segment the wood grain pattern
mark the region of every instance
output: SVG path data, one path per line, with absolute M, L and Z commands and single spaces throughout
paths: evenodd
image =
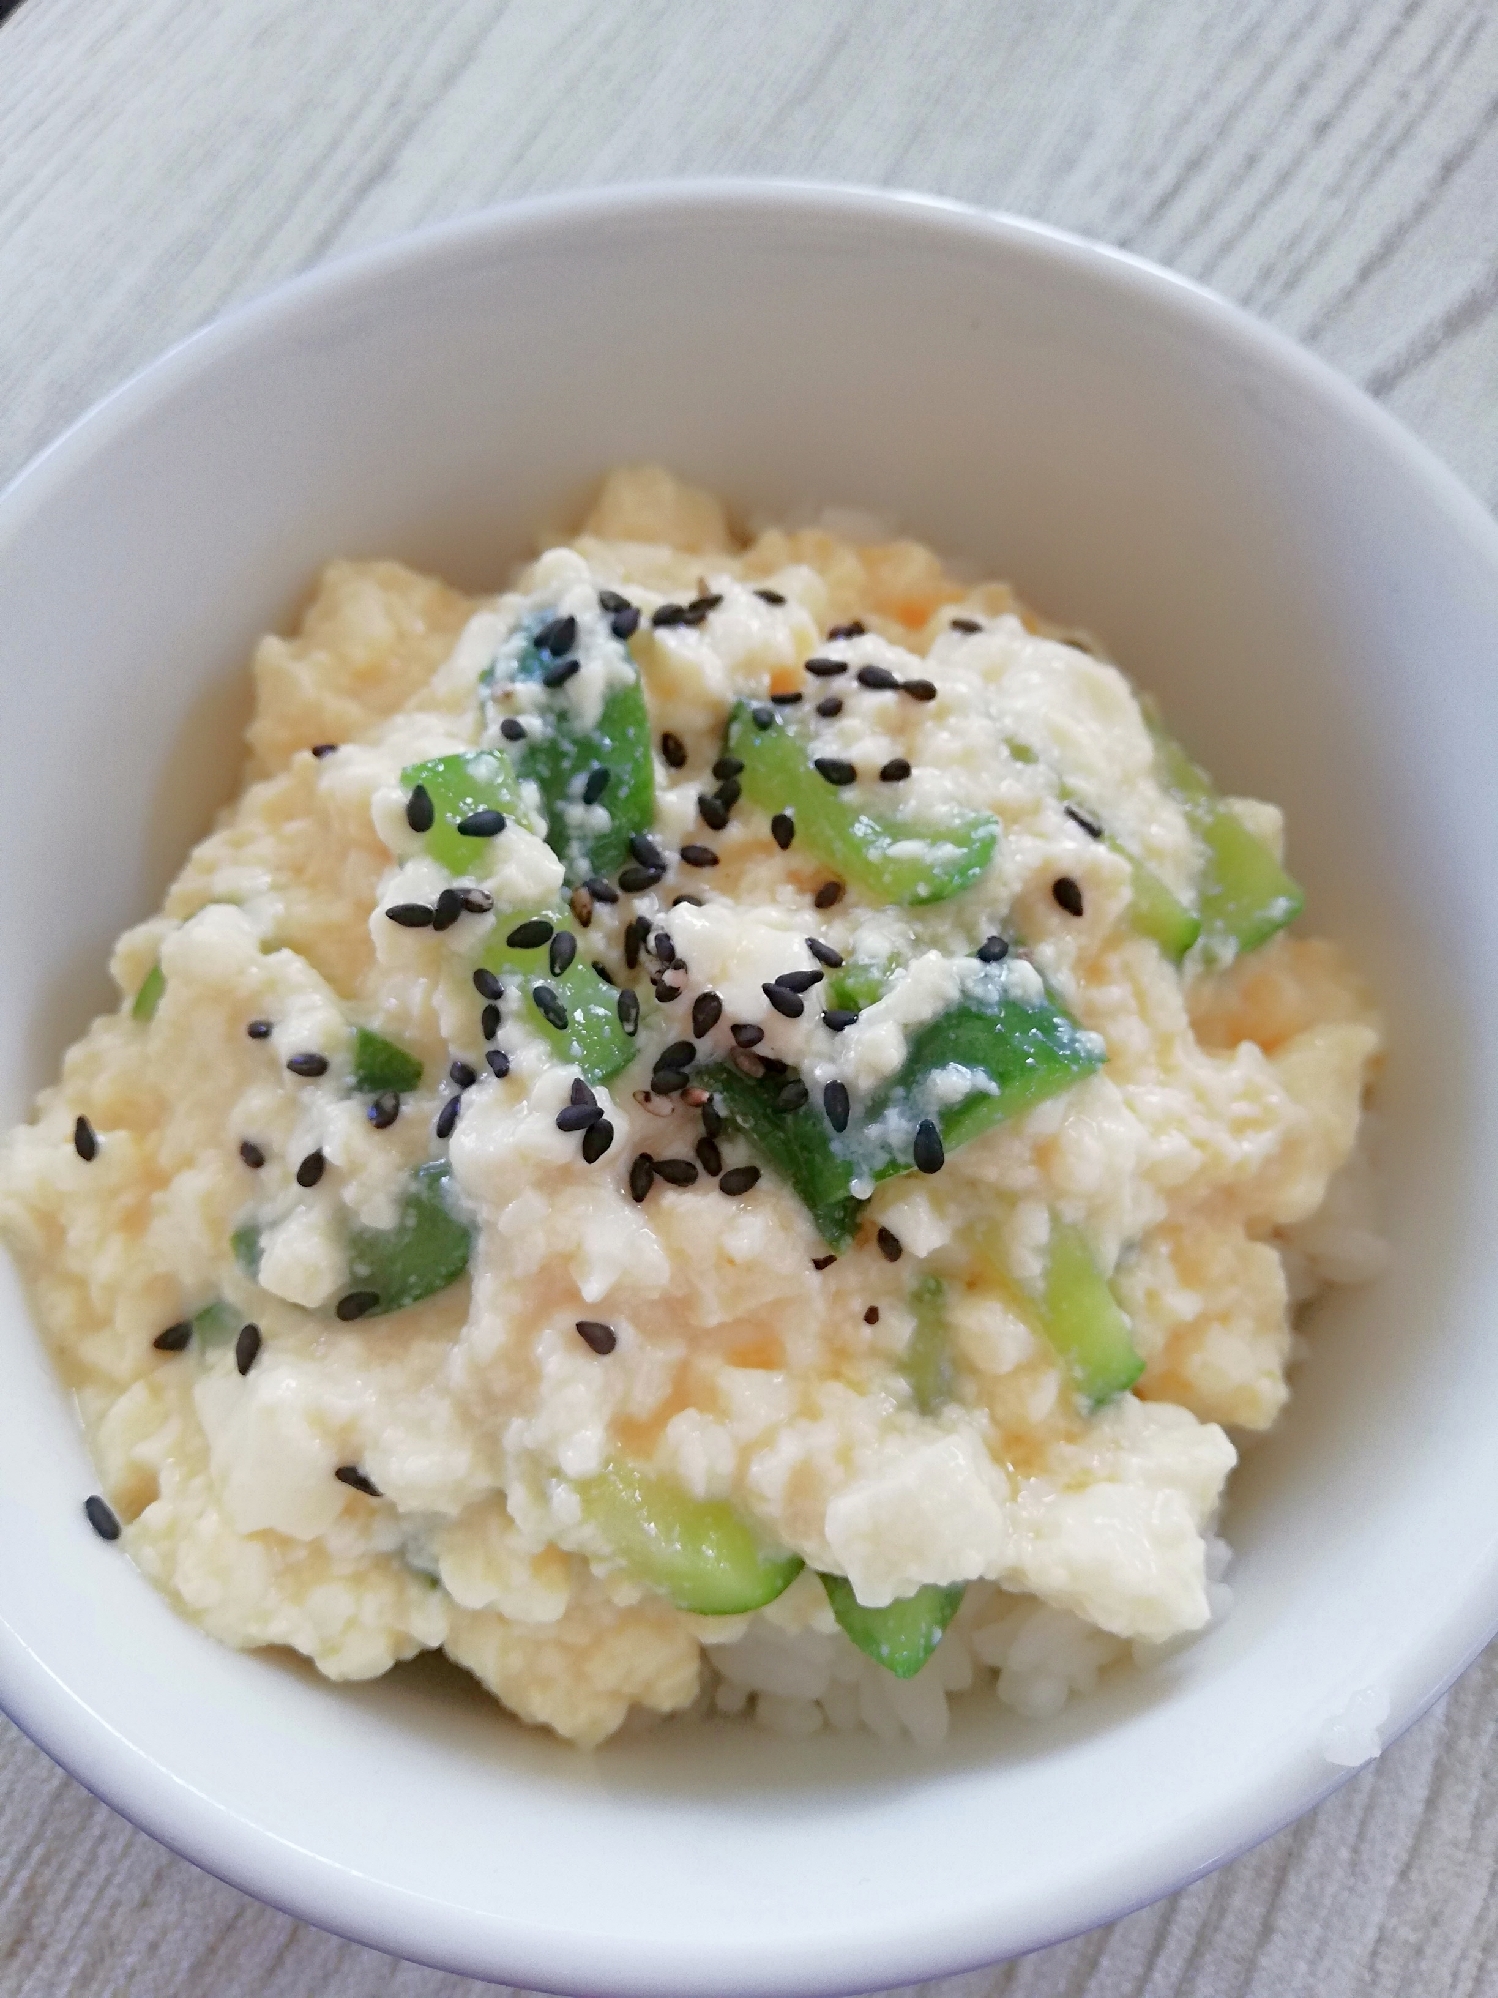
M 0 26 L 0 481 L 122 376 L 228 305 L 341 250 L 509 196 L 560 186 L 669 175 L 766 173 L 915 186 L 1035 216 L 1136 249 L 1214 285 L 1308 344 L 1387 403 L 1494 505 L 1498 498 L 1498 12 L 1485 0 L 1020 0 L 615 0 L 325 0 L 233 0 L 28 0 Z M 921 1988 L 932 1998 L 1468 1998 L 1498 1990 L 1498 1908 L 1486 1894 L 1498 1856 L 1498 1654 L 1489 1653 L 1411 1734 L 1308 1818 L 1209 1879 L 1104 1931 L 1007 1966 Z M 0 1998 L 452 1998 L 490 1988 L 400 1963 L 309 1929 L 208 1878 L 121 1822 L 0 1722 Z

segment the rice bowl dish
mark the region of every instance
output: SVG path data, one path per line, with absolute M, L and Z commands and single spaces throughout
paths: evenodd
M 948 1695 L 981 1683 L 1032 1715 L 1202 1629 L 1226 1604 L 1217 1517 L 1238 1440 L 1269 1428 L 1285 1403 L 1295 1310 L 1322 1286 L 1376 1272 L 1359 1120 L 1382 1044 L 1375 1005 L 1336 946 L 1286 932 L 1299 907 L 1274 806 L 1220 796 L 1091 640 L 1047 626 L 1001 584 L 957 582 L 928 549 L 818 527 L 737 533 L 711 497 L 639 467 L 611 475 L 580 531 L 485 601 L 388 562 L 332 564 L 294 637 L 262 642 L 244 791 L 112 962 L 122 1004 L 92 1028 L 0 1159 L 0 1213 L 99 1466 L 102 1526 L 180 1610 L 232 1646 L 291 1645 L 332 1677 L 363 1678 L 440 1647 L 518 1716 L 591 1746 L 629 1722 L 709 1709 L 794 1735 L 827 1726 L 940 1739 Z

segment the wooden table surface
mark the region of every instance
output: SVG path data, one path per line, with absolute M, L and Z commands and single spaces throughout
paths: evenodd
M 223 308 L 342 250 L 518 194 L 581 184 L 677 175 L 785 175 L 921 188 L 1050 221 L 1138 251 L 1206 281 L 1300 339 L 1382 399 L 1493 505 L 1498 499 L 1498 9 L 1485 0 L 557 0 L 25 0 L 0 27 L 0 484 L 103 391 Z M 923 1988 L 949 1998 L 1455 1998 L 1498 1992 L 1498 1900 L 1487 1895 L 1498 1844 L 1498 1651 L 1489 1651 L 1438 1708 L 1303 1822 L 1207 1880 L 1110 1928 L 1015 1963 Z M 0 1720 L 0 1998 L 453 1998 L 487 1988 L 327 1937 L 209 1878 L 113 1816 Z

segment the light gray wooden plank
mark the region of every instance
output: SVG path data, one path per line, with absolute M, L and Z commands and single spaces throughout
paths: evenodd
M 1039 217 L 1168 261 L 1260 312 L 1380 395 L 1493 504 L 1498 488 L 1498 14 L 1486 0 L 1318 0 L 1318 5 L 1174 0 L 983 1 L 775 0 L 393 0 L 298 1 L 28 0 L 0 34 L 0 480 L 110 385 L 214 313 L 329 255 L 493 201 L 542 189 L 672 174 L 770 173 L 913 186 Z M 922 1991 L 950 1998 L 1468 1998 L 1498 1989 L 1498 1912 L 1486 1892 L 1498 1857 L 1498 1655 L 1488 1654 L 1428 1720 L 1308 1819 L 1211 1878 L 1094 1936 Z M 249 1998 L 453 1998 L 484 1988 L 322 1936 L 206 1877 L 123 1824 L 0 1724 L 0 1998 Z

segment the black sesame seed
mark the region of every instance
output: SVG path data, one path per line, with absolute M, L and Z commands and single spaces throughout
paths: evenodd
M 660 739 L 661 756 L 670 768 L 677 769 L 684 767 L 688 759 L 686 747 L 676 734 L 669 731 L 663 733 Z
M 696 1060 L 696 1048 L 690 1040 L 681 1040 L 670 1045 L 658 1056 L 655 1064 L 656 1068 L 687 1068 Z
M 365 1315 L 376 1307 L 380 1301 L 379 1292 L 367 1290 L 349 1292 L 339 1299 L 335 1307 L 335 1315 L 340 1321 L 350 1322 Z
M 856 677 L 860 685 L 869 689 L 884 691 L 897 690 L 900 684 L 898 676 L 885 667 L 877 665 L 865 665 L 859 669 Z
M 239 1155 L 246 1166 L 252 1169 L 262 1168 L 265 1162 L 265 1154 L 261 1147 L 250 1140 L 246 1139 L 239 1145 Z
M 760 1168 L 754 1164 L 731 1168 L 724 1172 L 718 1180 L 719 1190 L 726 1195 L 735 1196 L 747 1193 L 757 1184 L 761 1176 Z
M 665 859 L 661 850 L 647 834 L 639 832 L 631 836 L 629 843 L 629 849 L 633 857 L 641 866 L 654 869 L 664 869 Z
M 627 969 L 633 970 L 637 967 L 642 947 L 648 938 L 650 930 L 650 919 L 642 915 L 633 918 L 627 926 L 624 935 L 624 951 Z
M 627 641 L 639 627 L 641 620 L 639 609 L 631 604 L 613 613 L 610 622 L 611 633 L 620 641 Z
M 476 1071 L 467 1063 L 458 1058 L 450 1064 L 449 1075 L 454 1085 L 461 1090 L 473 1086 L 477 1079 Z
M 851 762 L 836 758 L 814 758 L 813 767 L 824 780 L 835 787 L 845 787 L 857 782 L 857 769 Z
M 655 1160 L 653 1167 L 655 1176 L 674 1186 L 685 1188 L 695 1184 L 699 1176 L 699 1168 L 694 1161 L 682 1159 Z
M 319 1053 L 311 1052 L 302 1052 L 294 1055 L 287 1060 L 286 1067 L 288 1071 L 300 1077 L 309 1078 L 320 1077 L 328 1072 L 329 1064 L 328 1059 Z
M 73 1135 L 73 1143 L 78 1156 L 85 1162 L 91 1162 L 97 1155 L 99 1146 L 96 1134 L 87 1117 L 81 1115 L 76 1118 Z
M 1079 885 L 1072 877 L 1063 876 L 1052 882 L 1052 897 L 1064 911 L 1075 918 L 1081 918 L 1084 912 L 1083 896 Z
M 268 1038 L 272 1032 L 272 1022 L 262 1019 L 257 1019 L 248 1023 L 246 1030 L 248 1036 L 254 1040 L 262 1040 Z
M 722 998 L 715 992 L 707 991 L 700 994 L 694 1002 L 692 1010 L 692 1031 L 694 1036 L 699 1039 L 710 1033 L 720 1020 L 723 1010 Z
M 850 1100 L 848 1091 L 842 1081 L 832 1080 L 825 1085 L 823 1093 L 823 1108 L 828 1120 L 835 1132 L 842 1133 L 847 1129 L 850 1113 Z
M 513 717 L 505 717 L 500 724 L 500 733 L 507 741 L 518 742 L 527 740 L 527 732 L 521 722 Z
M 582 800 L 585 805 L 598 804 L 608 788 L 611 778 L 611 771 L 606 765 L 598 765 L 590 772 L 582 790 Z
M 597 1099 L 593 1090 L 583 1077 L 579 1075 L 573 1079 L 570 1086 L 569 1101 L 574 1105 L 594 1105 Z
M 565 1133 L 582 1132 L 603 1119 L 603 1110 L 595 1103 L 570 1103 L 558 1112 L 555 1119 L 556 1128 Z
M 492 894 L 485 890 L 474 888 L 466 888 L 459 892 L 463 910 L 472 914 L 484 914 L 492 911 L 494 904 Z
M 713 1138 L 709 1136 L 704 1136 L 697 1141 L 695 1148 L 697 1158 L 704 1172 L 715 1179 L 722 1171 L 722 1162 L 720 1150 Z
M 501 981 L 492 970 L 481 966 L 472 973 L 472 983 L 481 997 L 488 1001 L 497 1002 L 502 999 L 504 989 Z
M 259 1354 L 262 1343 L 260 1328 L 255 1323 L 247 1323 L 241 1327 L 235 1342 L 235 1362 L 238 1373 L 243 1377 L 247 1375 Z
M 588 877 L 583 885 L 587 890 L 595 903 L 614 905 L 619 901 L 618 891 L 611 883 L 599 876 Z
M 684 904 L 697 907 L 705 906 L 702 898 L 688 893 L 683 893 L 673 896 L 671 905 L 673 908 Z M 676 962 L 677 968 L 686 969 L 684 961 L 677 958 Z
M 600 1321 L 581 1320 L 575 1322 L 577 1331 L 585 1343 L 595 1354 L 606 1355 L 616 1349 L 617 1337 L 612 1327 Z
M 416 928 L 431 926 L 435 913 L 432 907 L 418 903 L 404 903 L 386 908 L 387 918 L 401 927 Z
M 652 614 L 651 621 L 653 627 L 659 628 L 680 625 L 685 619 L 687 614 L 685 606 L 672 602 L 662 603 Z
M 829 1008 L 824 1010 L 822 1017 L 824 1025 L 833 1033 L 841 1033 L 856 1022 L 859 1017 L 858 1009 L 838 1008 Z
M 418 783 L 412 790 L 407 801 L 405 813 L 408 825 L 413 832 L 421 834 L 431 829 L 435 818 L 435 811 L 430 795 L 424 786 Z
M 434 1126 L 435 1137 L 439 1140 L 445 1140 L 450 1136 L 458 1120 L 462 1104 L 462 1095 L 454 1095 L 442 1106 Z
M 566 1007 L 556 994 L 546 985 L 538 984 L 531 989 L 531 999 L 536 1008 L 553 1027 L 559 1030 L 565 1030 L 569 1023 Z
M 809 1091 L 807 1085 L 798 1078 L 785 1084 L 777 1094 L 774 1100 L 774 1106 L 777 1112 L 784 1114 L 791 1114 L 805 1107 L 809 1100 Z
M 486 1051 L 486 1062 L 496 1079 L 503 1079 L 510 1073 L 510 1058 L 506 1052 L 497 1048 L 492 1048 Z
M 101 1496 L 92 1495 L 86 1499 L 83 1508 L 88 1522 L 99 1537 L 107 1542 L 117 1541 L 120 1537 L 122 1529 L 117 1515 Z
M 771 818 L 770 829 L 778 847 L 783 851 L 788 850 L 794 840 L 795 832 L 794 820 L 789 813 L 779 812 Z
M 316 759 L 321 759 L 337 751 L 339 745 L 334 742 L 325 742 L 311 746 L 311 753 Z
M 698 811 L 705 824 L 713 831 L 722 831 L 727 826 L 729 815 L 727 807 L 717 798 L 699 794 L 698 803 Z
M 540 676 L 542 685 L 549 690 L 556 690 L 563 686 L 581 670 L 581 661 L 576 658 L 565 659 L 545 670 Z
M 869 1306 L 864 1313 L 864 1323 L 871 1326 L 879 1322 L 880 1314 L 878 1306 Z
M 577 619 L 571 615 L 562 615 L 551 621 L 537 633 L 534 642 L 537 649 L 548 653 L 556 659 L 572 650 L 577 638 Z
M 920 1120 L 915 1135 L 913 1153 L 914 1162 L 918 1170 L 925 1174 L 933 1174 L 941 1170 L 945 1161 L 944 1147 L 938 1127 L 933 1119 Z
M 553 934 L 553 925 L 548 919 L 539 917 L 525 921 L 514 928 L 506 937 L 507 948 L 528 949 L 539 948 L 547 943 Z
M 367 1496 L 378 1498 L 383 1495 L 372 1480 L 356 1465 L 344 1465 L 337 1467 L 334 1474 L 336 1479 L 353 1489 Z
M 802 1017 L 806 1004 L 799 994 L 779 984 L 765 983 L 761 988 L 774 1009 L 784 1017 L 794 1019 Z
M 716 867 L 720 861 L 720 857 L 716 851 L 704 844 L 690 843 L 680 849 L 682 860 L 693 867 L 704 868 Z
M 586 1130 L 582 1139 L 581 1152 L 584 1162 L 590 1164 L 595 1163 L 609 1150 L 614 1138 L 614 1126 L 605 1118 L 601 1118 Z
M 843 883 L 835 880 L 828 880 L 819 887 L 814 897 L 814 905 L 820 909 L 826 909 L 836 905 L 842 898 L 845 891 Z
M 693 600 L 688 607 L 690 613 L 706 615 L 722 605 L 723 598 L 721 593 L 704 593 Z
M 469 838 L 491 838 L 502 832 L 506 825 L 506 816 L 495 808 L 483 808 L 469 814 L 457 822 L 456 830 L 461 836 Z
M 827 657 L 812 657 L 805 662 L 805 671 L 815 677 L 826 678 L 840 676 L 848 671 L 847 662 Z
M 903 1246 L 898 1237 L 887 1227 L 880 1226 L 877 1233 L 877 1246 L 886 1260 L 892 1263 L 897 1262 L 903 1254 Z
M 829 1253 L 812 1259 L 812 1266 L 814 1270 L 821 1271 L 829 1267 L 838 1260 L 837 1255 Z
M 1009 944 L 1005 938 L 995 934 L 986 938 L 975 953 L 976 958 L 983 963 L 993 963 L 1001 961 L 1009 954 Z
M 833 695 L 824 698 L 816 704 L 815 711 L 820 717 L 831 718 L 841 713 L 844 705 L 843 701 L 840 697 Z
M 482 1037 L 487 1041 L 492 1040 L 499 1029 L 501 1022 L 501 1011 L 497 1005 L 491 1004 L 485 1007 L 481 1014 L 480 1024 Z
M 824 981 L 824 971 L 819 970 L 800 970 L 780 974 L 773 982 L 778 987 L 799 994 L 804 993 Z
M 866 626 L 860 621 L 854 620 L 829 628 L 827 635 L 829 641 L 866 635 Z
M 751 718 L 756 728 L 762 731 L 769 729 L 776 720 L 772 706 L 757 705 L 751 709 Z
M 882 766 L 879 773 L 882 782 L 899 782 L 908 779 L 912 773 L 912 767 L 908 760 L 901 758 L 892 758 Z
M 548 963 L 551 976 L 559 978 L 564 975 L 572 963 L 577 953 L 577 938 L 572 932 L 558 930 L 552 937 L 548 954 Z
M 664 965 L 668 966 L 673 962 L 675 955 L 675 944 L 669 933 L 663 930 L 656 933 L 651 940 L 651 949 L 654 956 Z
M 713 795 L 717 803 L 721 805 L 725 811 L 731 813 L 742 795 L 742 786 L 738 778 L 732 777 L 722 781 Z
M 786 1062 L 768 1055 L 764 1055 L 759 1058 L 764 1071 L 776 1075 L 783 1075 L 788 1072 L 789 1066 Z
M 603 589 L 598 592 L 598 599 L 600 607 L 604 612 L 612 614 L 632 607 L 629 599 L 609 589 Z
M 631 1194 L 636 1204 L 644 1202 L 653 1184 L 654 1176 L 654 1160 L 648 1152 L 640 1152 L 632 1161 L 629 1172 L 628 1181 Z
M 840 953 L 817 937 L 807 937 L 805 941 L 808 952 L 822 965 L 829 968 L 840 968 L 844 963 L 844 958 Z
M 773 705 L 780 707 L 789 707 L 801 703 L 804 698 L 803 692 L 795 691 L 772 693 L 771 698 Z
M 975 619 L 964 617 L 953 617 L 949 624 L 949 629 L 966 634 L 978 633 L 982 628 L 981 623 Z
M 166 1352 L 181 1352 L 191 1343 L 193 1328 L 191 1321 L 185 1320 L 170 1325 L 156 1336 L 152 1343 L 155 1349 Z
M 919 678 L 903 681 L 900 688 L 906 695 L 920 702 L 928 702 L 936 699 L 937 687 L 929 679 Z
M 751 1049 L 764 1039 L 764 1029 L 755 1023 L 737 1023 L 732 1025 L 730 1030 L 733 1039 L 740 1049 Z
M 724 1119 L 709 1095 L 701 1106 L 701 1116 L 705 1132 L 708 1137 L 716 1139 L 720 1136 L 724 1127 Z
M 712 775 L 719 780 L 727 780 L 741 776 L 745 767 L 743 761 L 731 756 L 723 756 L 716 760 L 712 767 Z
M 653 1072 L 651 1078 L 651 1089 L 655 1094 L 666 1095 L 681 1092 L 688 1084 L 688 1075 L 684 1070 L 658 1067 Z
M 432 925 L 434 931 L 441 932 L 453 926 L 463 913 L 463 897 L 455 888 L 449 887 L 442 890 L 434 907 Z
M 768 604 L 781 607 L 787 601 L 782 594 L 770 588 L 760 587 L 753 591 L 754 595 Z
M 318 1184 L 324 1173 L 326 1161 L 323 1152 L 319 1149 L 308 1153 L 299 1163 L 295 1175 L 297 1184 L 307 1190 Z
M 682 997 L 682 988 L 668 983 L 662 975 L 652 978 L 652 987 L 658 1004 L 669 1004 Z
M 1065 814 L 1092 839 L 1099 840 L 1103 837 L 1103 826 L 1092 815 L 1071 803 L 1064 805 Z
M 633 990 L 625 989 L 619 992 L 617 1004 L 617 1014 L 621 1026 L 627 1034 L 632 1036 L 637 1032 L 639 1021 L 639 998 Z
M 383 1130 L 394 1124 L 400 1112 L 400 1097 L 395 1091 L 388 1091 L 374 1097 L 367 1111 L 368 1120 L 374 1128 Z
M 618 878 L 620 889 L 629 894 L 642 893 L 657 885 L 664 875 L 664 866 L 651 866 L 631 864 L 621 870 Z

